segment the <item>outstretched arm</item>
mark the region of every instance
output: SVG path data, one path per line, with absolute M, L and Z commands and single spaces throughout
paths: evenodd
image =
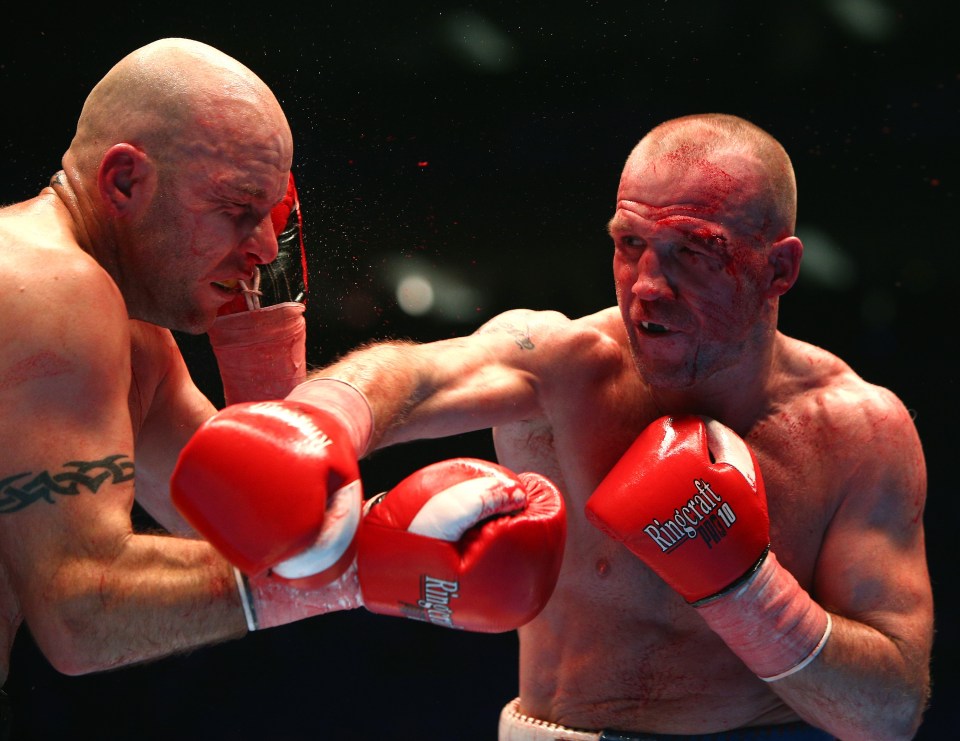
M 470 336 L 421 344 L 405 342 L 385 342 L 366 346 L 350 353 L 337 362 L 312 374 L 310 379 L 335 378 L 351 384 L 366 396 L 373 411 L 374 428 L 369 450 L 417 439 L 443 437 L 496 426 L 503 423 L 533 416 L 538 412 L 539 371 L 559 350 L 557 339 L 569 321 L 556 313 L 514 310 L 499 315 Z M 538 343 L 537 352 L 533 352 L 534 343 Z

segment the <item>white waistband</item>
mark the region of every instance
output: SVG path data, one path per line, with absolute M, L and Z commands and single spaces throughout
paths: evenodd
M 515 698 L 504 706 L 500 716 L 498 741 L 599 741 L 600 731 L 586 731 L 578 730 L 530 717 L 519 712 L 519 698 Z

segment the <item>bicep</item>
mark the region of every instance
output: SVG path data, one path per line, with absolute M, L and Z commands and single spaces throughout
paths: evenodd
M 922 519 L 926 490 L 926 476 L 920 444 L 910 420 L 903 419 L 889 427 L 893 430 L 860 449 L 870 451 L 869 459 L 856 468 L 856 475 L 850 478 L 847 492 L 826 534 L 816 573 L 816 589 L 820 602 L 830 610 L 873 627 L 903 647 L 912 647 L 921 652 L 927 651 L 932 640 L 933 606 Z
M 26 318 L 6 333 L 19 333 L 3 361 L 0 401 L 4 409 L 4 421 L 0 429 L 0 462 L 0 547 L 27 614 L 45 599 L 52 581 L 70 572 L 67 566 L 90 558 L 107 557 L 130 532 L 129 515 L 133 499 L 134 460 L 133 435 L 127 400 L 129 381 L 129 347 L 125 316 L 109 297 L 99 303 L 93 297 L 87 308 L 56 319 L 43 311 Z

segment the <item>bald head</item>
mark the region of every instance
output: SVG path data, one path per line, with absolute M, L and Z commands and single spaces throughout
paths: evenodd
M 711 113 L 686 116 L 667 121 L 655 127 L 641 139 L 628 158 L 627 169 L 635 172 L 642 165 L 657 161 L 669 163 L 677 169 L 704 172 L 717 165 L 716 171 L 732 162 L 738 162 L 746 179 L 728 181 L 732 188 L 749 181 L 754 192 L 752 205 L 758 224 L 769 239 L 776 240 L 793 234 L 796 222 L 797 194 L 794 171 L 789 157 L 783 147 L 766 131 L 746 120 L 732 115 Z
M 279 103 L 265 83 L 249 69 L 233 58 L 208 45 L 187 39 L 168 38 L 156 41 L 132 52 L 117 63 L 94 88 L 87 98 L 78 121 L 76 134 L 65 157 L 65 167 L 70 162 L 83 170 L 95 169 L 104 151 L 115 143 L 126 142 L 143 149 L 158 160 L 194 157 L 252 135 L 260 135 L 265 127 L 280 138 L 277 167 L 289 169 L 292 151 L 289 128 Z

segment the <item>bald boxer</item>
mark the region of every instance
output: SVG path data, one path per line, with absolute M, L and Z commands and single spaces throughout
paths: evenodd
M 831 353 L 777 331 L 779 300 L 796 282 L 804 246 L 795 235 L 796 187 L 790 157 L 773 137 L 748 121 L 727 114 L 704 114 L 669 120 L 646 133 L 626 160 L 609 228 L 618 305 L 574 320 L 552 311 L 512 310 L 492 319 L 471 336 L 425 344 L 385 342 L 360 349 L 311 376 L 349 384 L 373 411 L 369 449 L 492 427 L 499 462 L 513 470 L 537 472 L 551 479 L 566 496 L 569 534 L 559 582 L 546 608 L 520 631 L 520 695 L 503 709 L 500 741 L 695 738 L 910 739 L 917 729 L 928 698 L 933 613 L 922 522 L 926 488 L 924 455 L 910 414 L 893 392 L 868 383 Z
M 0 298 L 3 355 L 0 359 L 0 446 L 5 451 L 0 479 L 0 684 L 6 679 L 10 647 L 23 620 L 51 664 L 63 673 L 78 674 L 130 664 L 244 635 L 247 628 L 231 564 L 203 540 L 134 533 L 130 516 L 134 497 L 171 532 L 190 531 L 169 501 L 169 477 L 183 443 L 216 409 L 193 383 L 170 330 L 197 333 L 209 331 L 246 284 L 251 287 L 258 272 L 277 268 L 278 234 L 287 235 L 296 192 L 291 177 L 293 146 L 289 125 L 273 93 L 252 70 L 210 46 L 186 39 L 163 39 L 131 52 L 110 69 L 87 97 L 60 170 L 35 198 L 0 209 L 0 269 L 10 282 Z M 229 349 L 259 347 L 251 361 L 222 365 L 225 384 L 247 381 L 242 394 L 275 393 L 278 382 L 285 392 L 304 375 L 281 375 L 303 355 L 302 295 L 274 293 L 263 305 L 243 308 L 244 331 L 213 343 Z M 301 260 L 299 234 L 293 234 L 290 253 Z M 252 362 L 262 369 L 260 379 L 244 377 Z

